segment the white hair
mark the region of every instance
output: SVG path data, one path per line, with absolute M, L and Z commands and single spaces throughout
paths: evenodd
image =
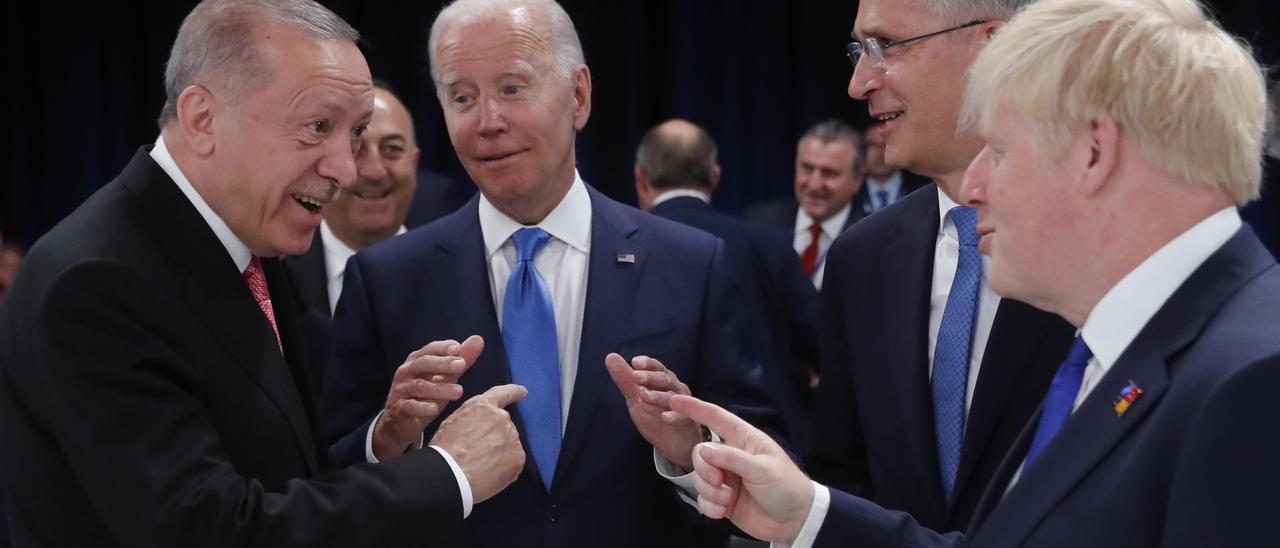
M 578 35 L 572 21 L 563 8 L 553 0 L 455 0 L 443 9 L 433 23 L 427 45 L 432 78 L 438 88 L 440 84 L 437 59 L 437 46 L 440 33 L 452 23 L 479 21 L 506 16 L 516 9 L 527 8 L 539 17 L 535 19 L 541 24 L 536 27 L 550 45 L 556 72 L 571 84 L 574 79 L 574 73 L 585 63 L 583 51 Z
M 269 81 L 271 74 L 261 61 L 253 44 L 252 31 L 264 25 L 278 25 L 316 38 L 356 42 L 360 34 L 344 20 L 325 7 L 311 0 L 205 0 L 195 7 L 184 19 L 174 43 L 166 66 L 164 79 L 166 99 L 159 118 L 161 129 L 176 118 L 177 100 L 184 89 L 191 85 L 202 84 L 227 93 L 234 97 L 251 89 L 259 89 Z

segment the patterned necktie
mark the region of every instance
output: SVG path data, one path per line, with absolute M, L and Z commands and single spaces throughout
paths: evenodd
M 1054 436 L 1070 415 L 1080 388 L 1084 371 L 1093 354 L 1082 338 L 1078 336 L 1071 347 L 1067 358 L 1060 366 L 1053 379 L 1044 403 L 1036 432 L 1024 463 L 1024 468 L 1029 466 Z
M 815 223 L 810 226 L 809 230 L 811 237 L 811 241 L 802 254 L 802 260 L 805 274 L 811 276 L 816 268 L 818 262 L 819 240 L 821 233 L 821 226 Z
M 950 210 L 948 214 L 956 226 L 959 242 L 959 258 L 955 275 L 942 317 L 936 343 L 931 382 L 931 388 L 934 410 L 937 451 L 944 494 L 950 500 L 960 459 L 965 419 L 965 401 L 974 322 L 976 317 L 981 276 L 981 260 L 977 247 L 979 238 L 976 232 L 976 212 L 971 207 L 959 206 Z
M 259 256 L 254 255 L 243 274 L 247 285 L 259 307 L 266 318 L 275 336 L 279 348 L 283 353 L 282 345 L 265 276 Z
M 888 192 L 885 190 L 876 190 L 876 196 L 879 203 L 876 209 L 878 210 L 886 207 L 889 205 L 888 196 Z
M 518 403 L 532 455 L 545 487 L 549 490 L 553 479 L 561 443 L 561 399 L 558 346 L 553 303 L 548 286 L 534 265 L 534 258 L 550 239 L 549 233 L 535 227 L 519 229 L 512 237 L 518 256 L 518 262 L 510 274 L 504 299 L 502 333 L 513 381 L 528 388 L 528 396 Z

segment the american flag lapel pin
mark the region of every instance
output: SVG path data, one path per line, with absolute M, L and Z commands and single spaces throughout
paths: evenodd
M 1130 380 L 1126 386 L 1121 390 L 1114 402 L 1114 410 L 1118 418 L 1122 417 L 1136 400 L 1144 392 L 1134 381 Z
M 636 264 L 636 258 L 635 254 L 627 253 L 621 253 L 616 255 L 616 259 L 618 263 L 627 264 Z

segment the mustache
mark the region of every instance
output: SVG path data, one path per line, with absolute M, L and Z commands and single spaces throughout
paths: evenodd
M 353 194 L 362 195 L 382 195 L 390 193 L 394 187 L 394 183 L 390 178 L 374 179 L 370 179 L 362 177 L 358 177 L 356 182 L 348 191 Z

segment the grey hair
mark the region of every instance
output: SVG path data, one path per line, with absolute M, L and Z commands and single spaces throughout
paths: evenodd
M 924 7 L 929 12 L 953 24 L 959 25 L 976 20 L 998 20 L 1007 21 L 1022 8 L 1035 2 L 1037 0 L 923 0 Z
M 158 120 L 161 129 L 176 118 L 177 101 L 183 90 L 189 86 L 201 83 L 229 93 L 234 97 L 265 85 L 272 75 L 262 62 L 253 43 L 252 31 L 264 25 L 278 25 L 315 38 L 356 42 L 360 35 L 351 25 L 327 8 L 311 0 L 205 0 L 195 7 L 183 20 L 166 66 L 164 81 L 166 100 Z
M 824 144 L 841 141 L 848 141 L 853 145 L 854 153 L 852 161 L 852 168 L 854 173 L 860 172 L 864 167 L 866 156 L 865 143 L 860 133 L 849 125 L 837 119 L 829 119 L 817 123 L 808 128 L 797 142 L 797 154 L 807 138 L 813 138 Z
M 710 188 L 715 177 L 718 151 L 716 143 L 704 129 L 694 124 L 688 126 L 692 131 L 672 131 L 663 124 L 650 129 L 642 138 L 636 153 L 636 167 L 643 171 L 655 189 L 667 189 L 695 185 L 706 189 Z
M 575 71 L 586 62 L 579 37 L 572 21 L 561 5 L 553 0 L 455 0 L 444 8 L 436 18 L 432 25 L 427 46 L 432 79 L 438 88 L 440 84 L 436 51 L 440 33 L 451 23 L 463 21 L 478 21 L 502 16 L 517 8 L 529 7 L 540 16 L 539 20 L 544 26 L 540 28 L 551 47 L 556 72 L 572 85 Z

